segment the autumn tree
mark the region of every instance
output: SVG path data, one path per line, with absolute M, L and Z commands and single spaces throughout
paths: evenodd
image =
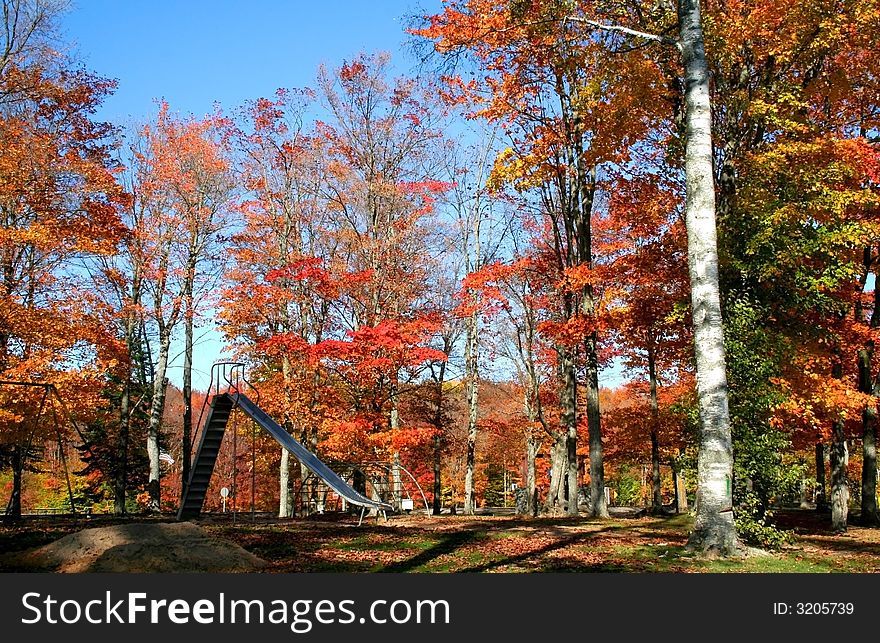
M 0 54 L 0 75 L 12 67 L 23 68 L 36 63 L 44 64 L 52 64 L 51 41 L 57 37 L 57 20 L 64 8 L 64 4 L 56 0 L 3 0 L 0 6 L 2 13 L 2 54 Z M 0 95 L 4 101 L 19 95 L 20 87 L 6 86 Z M 56 54 L 55 61 L 60 60 Z
M 200 120 L 182 120 L 172 115 L 167 104 L 162 102 L 155 124 L 143 127 L 131 152 L 134 189 L 134 199 L 129 215 L 136 242 L 129 247 L 137 256 L 131 260 L 143 270 L 144 299 L 149 321 L 156 333 L 155 352 L 150 354 L 150 378 L 152 393 L 147 449 L 150 461 L 150 509 L 159 511 L 160 439 L 172 337 L 179 323 L 183 322 L 185 331 L 184 396 L 190 400 L 194 318 L 196 313 L 198 280 L 205 274 L 204 265 L 215 258 L 214 246 L 229 209 L 232 187 L 220 131 L 223 123 L 216 115 Z M 188 463 L 191 435 L 191 403 L 187 402 L 184 418 L 183 476 L 188 479 Z
M 495 131 L 471 133 L 478 141 L 466 147 L 450 142 L 447 147 L 445 172 L 448 178 L 449 187 L 444 197 L 444 214 L 452 219 L 450 237 L 446 250 L 450 260 L 453 281 L 462 283 L 462 292 L 450 291 L 458 300 L 457 305 L 451 301 L 452 315 L 462 319 L 465 327 L 464 350 L 464 377 L 468 407 L 467 436 L 464 488 L 464 513 L 473 514 L 476 508 L 475 499 L 476 449 L 479 425 L 479 394 L 481 339 L 480 321 L 485 311 L 482 294 L 470 287 L 468 277 L 492 262 L 499 248 L 499 235 L 492 229 L 499 217 L 493 216 L 500 203 L 490 192 L 488 181 L 497 138 Z
M 262 378 L 281 371 L 291 407 L 284 415 L 290 430 L 296 431 L 311 448 L 335 459 L 397 459 L 395 447 L 408 441 L 398 405 L 412 378 L 429 362 L 447 358 L 429 346 L 441 323 L 429 289 L 433 260 L 427 251 L 436 238 L 430 224 L 436 199 L 446 186 L 432 175 L 432 148 L 441 138 L 436 126 L 435 99 L 418 80 L 405 78 L 388 80 L 388 57 L 363 55 L 335 70 L 321 69 L 316 94 L 325 119 L 309 121 L 304 110 L 311 93 L 282 92 L 273 100 L 259 100 L 251 108 L 247 133 L 239 138 L 249 185 L 256 198 L 247 206 L 247 227 L 237 238 L 237 265 L 232 278 L 249 289 L 247 299 L 230 289 L 224 314 L 228 335 L 242 346 L 242 353 L 262 368 Z
M 621 36 L 675 45 L 679 49 L 684 72 L 679 86 L 684 88 L 686 198 L 685 217 L 687 226 L 698 385 L 703 437 L 700 454 L 700 492 L 699 511 L 691 542 L 694 547 L 730 553 L 739 549 L 733 522 L 729 490 L 732 477 L 732 462 L 717 261 L 709 73 L 705 57 L 699 3 L 693 0 L 679 1 L 676 14 L 678 38 L 632 29 L 633 21 L 644 17 L 639 10 L 627 15 L 627 9 L 609 12 L 611 17 L 621 19 L 619 24 L 608 24 L 600 3 L 516 3 L 500 11 L 470 3 L 448 3 L 444 13 L 431 19 L 431 24 L 420 33 L 436 39 L 441 50 L 510 38 L 512 34 L 530 32 L 544 36 L 544 50 L 553 47 L 570 75 L 584 72 L 590 66 L 583 56 L 592 50 L 616 49 Z M 595 176 L 594 164 L 576 147 L 562 166 L 579 177 Z M 566 99 L 581 98 L 575 93 L 585 86 L 582 80 L 567 81 L 565 73 L 555 74 L 564 109 Z M 601 445 L 600 433 L 591 430 L 591 456 L 597 466 Z M 571 193 L 579 198 L 595 194 L 587 179 Z M 547 57 L 532 46 L 526 60 L 532 64 Z M 581 252 L 576 263 L 592 267 L 592 249 L 585 255 Z M 591 484 L 601 483 L 601 469 L 591 466 Z M 560 125 L 554 131 L 571 133 L 573 122 Z M 584 29 L 585 37 L 568 29 L 572 23 Z M 589 217 L 581 217 L 582 229 L 589 231 Z M 598 404 L 587 414 L 598 419 Z M 584 302 L 591 302 L 591 293 L 585 290 Z M 662 11 L 666 8 L 657 4 L 653 11 Z M 580 108 L 582 99 L 573 101 Z M 592 140 L 590 150 L 597 146 Z
M 458 250 L 459 230 L 453 225 L 449 232 L 444 254 L 450 261 L 446 272 L 439 274 L 435 282 L 435 299 L 434 304 L 440 323 L 431 345 L 445 357 L 426 364 L 432 386 L 430 398 L 432 402 L 430 410 L 422 410 L 422 414 L 434 430 L 431 446 L 432 476 L 431 483 L 432 505 L 432 515 L 440 515 L 443 507 L 443 481 L 444 459 L 448 454 L 450 426 L 453 422 L 451 408 L 456 401 L 452 399 L 460 388 L 460 382 L 454 380 L 454 367 L 451 363 L 465 329 L 458 307 L 457 295 L 463 266 L 461 254 Z M 458 190 L 454 188 L 449 191 L 454 194 Z M 415 400 L 411 404 L 420 405 Z
M 309 346 L 321 342 L 330 331 L 331 304 L 337 295 L 337 286 L 326 269 L 334 263 L 333 241 L 321 232 L 329 214 L 324 208 L 323 194 L 326 168 L 322 160 L 323 149 L 320 138 L 306 118 L 315 95 L 308 90 L 279 90 L 274 98 L 254 101 L 244 109 L 244 122 L 235 134 L 236 145 L 242 154 L 241 165 L 248 187 L 255 197 L 244 204 L 245 228 L 233 237 L 233 267 L 227 275 L 228 286 L 223 291 L 221 309 L 224 331 L 256 369 L 262 387 L 274 383 L 273 373 L 281 374 L 282 390 L 270 395 L 285 401 L 277 416 L 288 431 L 315 449 L 317 445 L 317 428 L 322 422 L 321 408 L 326 408 L 331 400 L 318 398 L 325 375 L 308 354 L 285 343 L 269 346 L 264 343 L 275 337 L 288 337 Z M 279 516 L 291 516 L 290 453 L 281 449 Z
M 101 448 L 93 448 L 86 460 L 86 470 L 100 471 L 103 476 L 112 479 L 114 494 L 114 514 L 121 515 L 126 513 L 129 480 L 134 474 L 134 467 L 130 466 L 132 437 L 148 408 L 144 401 L 147 397 L 148 383 L 146 333 L 146 320 L 142 306 L 144 295 L 144 257 L 138 236 L 127 233 L 119 245 L 123 250 L 99 257 L 93 272 L 96 292 L 100 293 L 102 299 L 115 313 L 112 320 L 124 348 L 120 362 L 118 380 L 114 384 L 118 414 L 115 430 L 111 429 L 109 421 L 96 424 L 92 429 L 103 434 L 92 441 L 101 443 Z
M 443 13 L 428 19 L 428 25 L 416 32 L 435 41 L 437 51 L 449 54 L 469 54 L 488 75 L 484 84 L 457 76 L 447 78 L 450 93 L 474 104 L 473 114 L 504 125 L 510 135 L 510 147 L 495 160 L 494 181 L 499 186 L 510 183 L 522 190 L 535 189 L 544 211 L 553 224 L 553 245 L 559 282 L 566 284 L 559 289 L 559 310 L 564 324 L 571 320 L 582 328 L 582 347 L 587 363 L 587 412 L 590 428 L 590 478 L 594 502 L 590 511 L 599 516 L 608 515 L 604 505 L 600 418 L 598 407 L 598 331 L 595 325 L 595 291 L 591 280 L 566 280 L 568 270 L 590 271 L 594 262 L 590 227 L 597 184 L 597 166 L 608 159 L 606 143 L 596 129 L 595 94 L 591 94 L 584 79 L 596 69 L 595 47 L 571 47 L 555 38 L 550 24 L 563 17 L 560 7 L 537 3 L 532 7 L 520 2 L 505 8 L 482 2 L 450 2 Z M 558 341 L 560 402 L 564 408 L 555 435 L 553 478 L 549 502 L 576 514 L 575 491 L 578 487 L 577 453 L 577 343 Z
M 852 335 L 839 324 L 853 310 L 852 295 L 867 274 L 857 267 L 862 255 L 847 252 L 846 247 L 871 245 L 872 232 L 866 232 L 865 181 L 848 182 L 871 164 L 859 140 L 876 112 L 867 96 L 874 80 L 862 65 L 871 62 L 877 49 L 871 40 L 874 30 L 857 27 L 877 20 L 876 6 L 859 7 L 843 3 L 832 15 L 822 3 L 777 3 L 759 6 L 740 3 L 708 5 L 710 57 L 704 55 L 699 3 L 679 1 L 676 16 L 678 39 L 670 38 L 671 14 L 658 4 L 649 13 L 623 10 L 605 16 L 576 15 L 571 18 L 595 31 L 675 45 L 681 50 L 685 72 L 683 105 L 672 104 L 685 124 L 686 212 L 696 212 L 695 188 L 704 195 L 702 212 L 709 213 L 709 196 L 717 197 L 722 245 L 720 290 L 729 311 L 751 309 L 733 304 L 750 299 L 775 311 L 787 310 L 788 329 L 823 330 L 825 346 L 838 346 L 827 358 L 834 365 L 846 360 L 845 338 Z M 838 499 L 832 520 L 838 529 L 845 524 L 844 435 L 840 421 L 832 423 L 832 447 L 836 463 L 833 489 Z M 703 547 L 714 523 L 722 537 L 721 551 L 736 549 L 729 523 L 699 515 L 692 545 Z M 721 438 L 714 458 L 717 490 L 729 462 L 724 413 L 711 418 L 703 413 L 703 428 L 706 432 L 712 418 Z M 845 147 L 852 164 L 840 175 L 842 156 L 831 162 L 833 179 L 823 168 Z M 810 318 L 807 308 L 827 310 L 817 327 L 815 317 L 804 327 L 792 320 Z M 805 200 L 812 215 L 800 226 L 783 213 L 802 212 Z M 769 201 L 751 200 L 751 183 L 769 188 L 762 196 L 774 195 Z M 846 368 L 822 369 L 831 380 L 851 380 Z M 664 67 L 670 86 L 682 85 L 678 70 L 667 62 Z M 688 218 L 690 265 L 695 268 L 694 241 L 710 236 L 694 235 Z M 696 331 L 698 385 L 702 381 L 700 352 L 708 345 Z M 763 260 L 772 258 L 771 263 L 791 261 L 789 269 L 767 271 Z M 809 177 L 834 189 L 819 193 L 808 186 Z M 701 162 L 686 152 L 701 140 Z M 799 190 L 792 191 L 790 168 L 797 168 Z M 762 254 L 780 240 L 786 252 Z M 694 182 L 696 167 L 702 167 L 703 187 Z M 709 187 L 713 159 L 717 191 Z M 740 420 L 747 417 L 746 407 L 733 410 Z M 804 260 L 820 277 L 803 271 Z M 716 332 L 715 355 L 723 355 Z M 823 160 L 813 165 L 809 159 L 814 153 Z M 715 82 L 710 106 L 710 73 Z M 753 236 L 748 231 L 756 226 L 764 231 Z M 727 501 L 719 495 L 715 504 L 723 507 Z M 710 464 L 705 448 L 700 463 Z M 839 302 L 826 307 L 820 303 L 824 299 Z M 767 321 L 782 320 L 774 311 Z M 702 483 L 701 500 L 710 488 Z M 771 276 L 778 284 L 770 286 L 765 279 Z M 717 252 L 707 251 L 713 265 Z M 854 225 L 844 224 L 843 211 Z M 846 59 L 846 73 L 837 65 Z M 710 316 L 720 320 L 720 308 Z M 735 325 L 748 334 L 748 325 Z M 712 132 L 719 144 L 710 145 Z M 766 215 L 768 204 L 775 214 Z
M 843 463 L 844 431 L 831 417 L 848 418 L 852 412 L 846 397 L 838 396 L 842 384 L 853 400 L 858 388 L 868 393 L 871 332 L 871 297 L 862 295 L 870 272 L 875 271 L 876 201 L 874 196 L 876 153 L 867 134 L 877 123 L 876 80 L 870 70 L 876 63 L 876 30 L 868 26 L 879 20 L 877 4 L 840 3 L 833 12 L 825 3 L 782 3 L 766 6 L 727 5 L 711 7 L 711 29 L 706 32 L 713 52 L 709 61 L 715 83 L 713 125 L 718 141 L 715 151 L 721 247 L 721 286 L 729 303 L 727 315 L 741 334 L 734 340 L 739 344 L 774 345 L 773 358 L 795 380 L 786 384 L 783 376 L 779 390 L 800 400 L 814 398 L 814 391 L 797 389 L 808 382 L 784 367 L 792 360 L 785 350 L 798 353 L 794 360 L 822 379 L 816 390 L 827 392 L 827 400 L 817 406 L 828 409 L 832 399 L 839 409 L 824 416 L 825 427 L 818 427 L 806 412 L 801 421 L 792 418 L 792 426 L 808 427 L 820 455 L 829 440 L 837 462 Z M 872 402 L 864 405 L 863 444 L 870 456 Z M 831 492 L 838 497 L 845 495 L 843 467 L 838 464 Z M 832 521 L 837 529 L 845 528 L 845 502 L 837 502 Z M 740 313 L 760 323 L 737 323 L 734 313 Z M 817 478 L 823 478 L 824 462 L 817 462 Z M 856 371 L 858 359 L 862 359 L 861 381 Z
M 528 257 L 521 257 L 499 275 L 498 288 L 501 298 L 499 302 L 505 319 L 502 323 L 507 327 L 507 355 L 515 367 L 517 379 L 522 395 L 522 410 L 525 421 L 522 427 L 525 450 L 525 489 L 527 494 L 526 513 L 535 516 L 539 510 L 537 458 L 545 439 L 554 435 L 549 425 L 553 418 L 545 414 L 544 407 L 553 403 L 547 399 L 547 384 L 550 379 L 548 354 L 550 350 L 539 333 L 542 307 L 542 291 L 534 285 L 532 272 L 535 268 Z
M 659 430 L 660 410 L 658 388 L 663 384 L 674 384 L 691 368 L 689 356 L 691 336 L 688 331 L 686 270 L 683 243 L 684 231 L 680 220 L 674 220 L 670 225 L 649 226 L 655 231 L 666 230 L 666 234 L 652 237 L 638 235 L 631 225 L 625 225 L 614 235 L 616 241 L 622 236 L 638 239 L 634 247 L 624 244 L 630 251 L 617 261 L 615 268 L 621 282 L 621 304 L 615 326 L 618 345 L 629 371 L 640 371 L 645 374 L 649 392 L 649 434 L 651 447 L 652 493 L 652 509 L 656 512 L 662 511 L 660 471 L 661 466 Z M 650 204 L 637 208 L 641 218 L 650 212 Z M 664 199 L 649 201 L 664 209 Z M 640 193 L 645 186 L 640 184 L 634 191 Z
M 321 69 L 318 80 L 322 98 L 333 118 L 321 127 L 328 144 L 331 177 L 328 181 L 328 206 L 337 213 L 332 228 L 339 245 L 337 250 L 349 273 L 362 274 L 362 280 L 352 280 L 343 297 L 340 321 L 354 339 L 372 328 L 385 332 L 397 325 L 405 338 L 413 327 L 427 322 L 430 311 L 427 278 L 432 262 L 426 251 L 434 236 L 428 231 L 437 195 L 445 189 L 445 184 L 437 180 L 433 167 L 442 136 L 436 128 L 440 111 L 435 92 L 421 80 L 409 78 L 388 79 L 388 56 L 361 56 L 332 73 Z M 390 371 L 377 373 L 374 403 L 384 397 L 388 412 L 388 428 L 392 435 L 401 430 L 398 405 L 401 383 L 393 360 Z
M 108 125 L 91 121 L 93 110 L 114 87 L 114 83 L 74 69 L 61 56 L 49 57 L 38 36 L 51 16 L 51 3 L 8 2 L 2 4 L 6 29 L 3 36 L 0 64 L 0 280 L 0 379 L 55 384 L 72 404 L 101 407 L 100 391 L 105 373 L 116 366 L 120 347 L 105 326 L 112 314 L 91 294 L 88 279 L 79 267 L 85 259 L 113 253 L 125 230 L 116 211 L 126 199 L 115 180 Z M 32 404 L 14 405 L 1 412 L 0 442 L 15 474 L 10 509 L 12 516 L 20 515 L 20 485 L 30 424 L 21 416 L 38 413 L 35 399 Z
M 455 315 L 446 315 L 437 333 L 434 345 L 445 358 L 426 363 L 433 387 L 431 394 L 433 405 L 430 413 L 423 412 L 434 431 L 431 450 L 432 472 L 431 486 L 432 500 L 431 511 L 433 515 L 441 515 L 443 502 L 443 485 L 442 481 L 443 461 L 446 449 L 448 427 L 450 423 L 448 393 L 457 385 L 449 380 L 449 363 L 457 342 L 461 335 L 461 325 Z M 451 286 L 443 291 L 446 295 L 450 310 L 453 309 L 451 298 L 455 291 Z

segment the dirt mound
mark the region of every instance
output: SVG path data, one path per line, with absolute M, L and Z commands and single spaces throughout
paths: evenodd
M 127 524 L 87 529 L 71 534 L 45 546 L 16 556 L 15 565 L 22 568 L 72 573 L 81 572 L 243 572 L 256 571 L 267 563 L 234 543 L 212 537 L 193 523 L 148 523 L 144 524 Z

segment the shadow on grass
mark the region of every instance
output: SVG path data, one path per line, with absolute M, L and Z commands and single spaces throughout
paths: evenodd
M 409 559 L 387 565 L 378 571 L 394 573 L 412 571 L 421 567 L 442 556 L 454 553 L 466 545 L 483 540 L 487 537 L 486 531 L 461 530 L 447 533 L 442 536 L 439 542 Z
M 880 558 L 880 543 L 868 542 L 857 540 L 857 536 L 842 534 L 843 535 L 830 534 L 821 536 L 802 535 L 798 537 L 799 543 L 811 545 L 819 548 L 842 553 L 861 554 L 874 556 Z
M 591 567 L 573 557 L 567 562 L 562 560 L 538 561 L 541 557 L 549 553 L 575 545 L 582 544 L 601 534 L 621 530 L 619 525 L 611 525 L 591 531 L 567 535 L 552 543 L 540 548 L 490 561 L 480 562 L 455 570 L 462 573 L 484 572 L 503 567 L 534 561 L 533 567 L 535 571 L 584 571 Z M 470 558 L 480 556 L 480 552 L 462 552 L 468 545 L 475 545 L 491 537 L 489 532 L 503 531 L 501 524 L 495 523 L 491 527 L 478 530 L 461 530 L 443 534 L 438 543 L 408 559 L 385 566 L 380 571 L 394 573 L 416 571 L 444 556 L 454 554 L 458 552 Z M 594 571 L 627 571 L 625 566 L 613 565 L 614 570 L 607 566 L 602 569 L 598 568 Z M 566 524 L 578 524 L 574 519 Z M 558 522 L 554 521 L 553 526 L 558 526 Z
M 592 531 L 579 533 L 567 536 L 555 542 L 537 549 L 460 570 L 464 572 L 484 572 L 511 565 L 521 564 L 549 553 L 575 545 L 583 544 L 604 533 L 619 531 L 622 527 L 615 525 L 611 525 Z M 573 557 L 566 557 L 544 562 L 534 569 L 534 571 L 587 571 L 597 565 L 587 564 Z M 620 568 L 613 571 L 628 571 L 624 566 L 619 566 Z M 612 571 L 612 569 L 595 569 L 595 571 Z

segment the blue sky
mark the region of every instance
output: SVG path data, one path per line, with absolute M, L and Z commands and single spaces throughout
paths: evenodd
M 409 38 L 404 31 L 408 15 L 436 12 L 441 0 L 306 1 L 300 0 L 74 0 L 62 24 L 67 42 L 74 46 L 80 60 L 94 73 L 120 81 L 116 94 L 107 100 L 98 117 L 124 125 L 129 119 L 139 121 L 153 113 L 155 100 L 165 98 L 175 111 L 200 116 L 211 112 L 215 101 L 230 109 L 250 99 L 269 96 L 278 88 L 312 86 L 319 63 L 335 66 L 363 51 L 389 51 L 402 71 L 412 66 L 402 47 Z
M 65 42 L 89 71 L 118 81 L 117 91 L 106 100 L 95 117 L 123 126 L 148 121 L 156 112 L 156 100 L 166 99 L 174 112 L 202 116 L 213 111 L 215 103 L 230 111 L 247 101 L 272 94 L 277 88 L 313 86 L 319 64 L 335 67 L 363 52 L 391 52 L 394 67 L 404 73 L 415 65 L 405 45 L 410 39 L 404 30 L 409 16 L 437 12 L 441 0 L 306 1 L 258 0 L 74 0 L 61 25 Z M 209 327 L 202 330 L 194 355 L 194 386 L 207 389 L 210 365 L 224 354 L 220 335 Z M 172 382 L 181 385 L 182 359 L 178 356 L 168 372 Z

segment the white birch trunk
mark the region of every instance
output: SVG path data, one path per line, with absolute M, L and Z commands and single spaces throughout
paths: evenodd
M 282 447 L 281 452 L 281 457 L 279 479 L 279 518 L 286 518 L 291 516 L 291 502 L 290 479 L 290 453 Z
M 648 364 L 652 425 L 650 434 L 651 444 L 652 476 L 652 512 L 660 514 L 662 509 L 661 479 L 659 445 L 657 429 L 659 418 L 659 410 L 657 394 L 657 381 L 655 357 L 653 349 L 649 348 L 648 353 Z
M 736 533 L 732 504 L 732 469 L 733 459 L 718 274 L 709 75 L 702 35 L 699 0 L 678 0 L 680 42 L 685 73 L 686 137 L 686 201 L 685 208 L 693 317 L 697 388 L 701 430 L 698 466 L 697 512 L 694 528 L 689 541 L 689 548 L 724 555 L 736 554 L 741 548 Z
M 161 510 L 160 501 L 160 453 L 159 440 L 165 403 L 167 383 L 165 379 L 168 361 L 170 340 L 170 334 L 166 333 L 160 337 L 159 355 L 154 377 L 147 443 L 147 450 L 149 462 L 149 479 L 148 488 L 150 496 L 149 510 L 157 512 Z
M 396 449 L 392 455 L 392 465 L 391 469 L 392 485 L 392 506 L 395 512 L 399 512 L 401 504 L 401 490 L 400 457 L 399 453 Z M 396 382 L 393 386 L 391 395 L 392 407 L 390 413 L 390 427 L 393 435 L 397 434 L 400 428 L 400 421 L 398 403 L 398 392 Z
M 479 327 L 479 319 L 476 308 L 469 317 L 467 330 L 465 364 L 467 381 L 468 425 L 464 501 L 464 514 L 473 515 L 476 509 L 475 494 L 475 477 L 478 410 L 479 343 L 478 339 Z M 473 211 L 472 231 L 474 242 L 474 255 L 472 265 L 468 256 L 468 271 L 479 270 L 481 263 L 480 228 L 481 220 L 479 208 L 475 207 Z M 477 300 L 477 294 L 472 294 L 472 301 L 476 306 Z
M 473 515 L 476 507 L 475 498 L 475 471 L 476 459 L 475 455 L 477 434 L 478 404 L 478 377 L 477 368 L 478 360 L 477 349 L 477 316 L 475 312 L 470 319 L 467 334 L 466 359 L 467 383 L 468 420 L 466 464 L 464 492 L 464 514 Z

